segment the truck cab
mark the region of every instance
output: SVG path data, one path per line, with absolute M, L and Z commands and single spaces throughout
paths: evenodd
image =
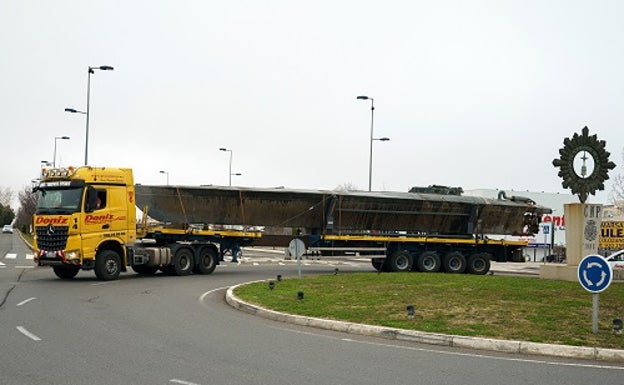
M 42 169 L 41 183 L 33 189 L 38 195 L 38 204 L 33 220 L 35 235 L 35 260 L 39 266 L 52 266 L 56 275 L 62 278 L 73 278 L 81 268 L 87 270 L 94 269 L 99 279 L 115 279 L 127 264 L 127 254 L 126 245 L 133 243 L 136 239 L 136 219 L 133 176 L 131 169 L 117 168 L 100 168 L 84 166 L 79 168 L 55 169 Z

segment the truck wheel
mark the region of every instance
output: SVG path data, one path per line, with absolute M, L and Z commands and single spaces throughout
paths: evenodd
M 78 267 L 60 266 L 53 266 L 53 270 L 54 272 L 57 276 L 58 277 L 62 279 L 71 279 L 75 277 L 78 273 L 80 269 Z
M 211 274 L 215 270 L 217 263 L 217 254 L 211 247 L 206 247 L 199 250 L 198 257 L 198 264 L 193 267 L 193 272 L 199 274 Z
M 173 260 L 173 273 L 178 276 L 184 276 L 190 274 L 192 270 L 193 264 L 193 253 L 191 249 L 184 247 L 178 249 L 175 254 Z
M 443 261 L 444 270 L 449 273 L 463 273 L 466 269 L 466 263 L 467 265 L 466 259 L 462 253 L 458 252 L 451 252 L 446 254 Z
M 417 263 L 419 271 L 424 272 L 436 272 L 440 270 L 441 266 L 441 259 L 435 251 L 428 251 L 422 253 L 418 258 Z
M 117 252 L 113 250 L 103 250 L 96 255 L 95 268 L 95 273 L 98 279 L 105 281 L 114 280 L 118 278 L 120 274 L 121 270 L 121 259 Z
M 159 266 L 139 265 L 133 265 L 132 268 L 135 272 L 141 275 L 149 276 L 153 275 L 159 270 Z
M 376 271 L 382 271 L 383 266 L 385 261 L 385 259 L 381 258 L 373 258 L 371 261 L 372 265 Z
M 412 257 L 409 252 L 405 251 L 397 251 L 387 258 L 385 263 L 389 271 L 394 272 L 408 272 L 412 270 L 413 261 Z
M 475 253 L 468 257 L 466 271 L 471 274 L 483 275 L 487 273 L 490 269 L 490 257 L 488 253 Z

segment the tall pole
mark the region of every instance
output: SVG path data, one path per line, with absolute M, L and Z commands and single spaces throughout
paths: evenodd
M 53 168 L 56 168 L 56 158 L 57 142 L 57 138 L 59 137 L 55 137 L 54 144 L 53 162 Z
M 88 155 L 89 133 L 89 129 L 90 95 L 90 82 L 91 74 L 93 74 L 95 70 L 111 70 L 115 69 L 111 66 L 102 66 L 94 67 L 88 66 L 88 74 L 87 95 L 86 118 L 86 128 L 85 151 L 85 159 L 84 164 L 88 166 Z
M 168 187 L 169 183 L 169 172 L 167 171 L 161 170 L 160 172 L 161 174 L 165 174 L 166 176 L 166 184 Z
M 229 184 L 230 188 L 232 184 L 232 162 L 233 152 L 234 151 L 230 150 L 229 169 Z
M 229 181 L 229 185 L 231 188 L 232 172 L 232 162 L 233 152 L 231 149 L 223 148 L 218 149 L 221 151 L 228 152 L 230 153 L 229 164 L 229 170 L 228 175 Z M 239 175 L 238 173 L 237 175 Z
M 374 133 L 374 99 L 364 95 L 357 96 L 357 100 L 371 100 L 371 115 L 370 138 L 369 162 L 369 171 L 368 188 L 369 193 L 372 188 L 372 160 Z
M 57 144 L 57 140 L 60 139 L 67 140 L 71 138 L 67 136 L 63 136 L 61 137 L 55 137 L 54 144 L 53 163 L 53 168 L 56 168 L 56 162 Z
M 89 133 L 89 123 L 90 95 L 90 82 L 91 74 L 94 72 L 90 66 L 88 69 L 88 76 L 87 93 L 86 116 L 86 127 L 85 150 L 85 155 L 84 166 L 88 165 L 88 155 Z
M 371 119 L 370 140 L 370 146 L 369 167 L 369 178 L 368 191 L 370 192 L 372 188 L 372 167 L 373 147 L 373 143 L 374 137 L 373 139 L 374 121 L 374 99 L 370 97 L 371 103 Z
M 232 150 L 224 147 L 222 147 L 218 150 L 228 152 L 230 153 L 230 166 L 228 169 L 228 177 L 230 185 L 231 188 L 232 186 Z M 241 175 L 237 173 L 236 175 Z

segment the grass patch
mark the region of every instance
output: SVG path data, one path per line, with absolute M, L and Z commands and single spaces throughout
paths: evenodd
M 624 335 L 612 335 L 612 318 L 624 316 L 624 284 L 615 283 L 600 295 L 600 316 L 598 333 L 592 334 L 592 296 L 577 283 L 518 277 L 414 273 L 400 274 L 354 273 L 286 279 L 276 283 L 274 290 L 269 290 L 267 283 L 255 283 L 237 288 L 234 293 L 245 301 L 278 311 L 315 317 L 438 333 L 583 346 L 624 349 Z M 410 304 L 415 305 L 416 317 L 408 319 L 406 307 Z M 297 291 L 304 291 L 304 300 L 297 300 Z

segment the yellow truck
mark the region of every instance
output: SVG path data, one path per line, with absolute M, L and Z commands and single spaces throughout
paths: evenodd
M 139 274 L 152 275 L 159 271 L 172 275 L 211 274 L 228 251 L 236 257 L 241 247 L 249 245 L 286 246 L 295 238 L 302 240 L 308 253 L 335 257 L 356 255 L 370 259 L 375 270 L 393 272 L 411 271 L 486 274 L 492 261 L 523 261 L 522 250 L 528 241 L 509 236 L 532 234 L 537 231 L 542 214 L 550 211 L 525 198 L 500 195 L 498 200 L 461 196 L 461 189 L 414 188 L 409 192 L 358 192 L 205 186 L 194 187 L 134 185 L 132 169 L 82 166 L 77 168 L 44 169 L 38 186 L 34 189 L 39 195 L 33 222 L 35 233 L 35 261 L 40 266 L 51 266 L 58 277 L 71 280 L 80 270 L 93 270 L 100 280 L 114 280 L 129 267 Z M 142 221 L 137 224 L 137 206 L 143 209 Z M 273 228 L 287 229 L 286 233 L 270 233 Z M 491 234 L 503 234 L 495 239 Z
M 35 189 L 39 194 L 38 205 L 33 220 L 35 235 L 35 261 L 40 266 L 51 266 L 57 276 L 63 279 L 73 278 L 81 269 L 88 270 L 93 269 L 100 280 L 116 280 L 120 273 L 130 267 L 139 274 L 150 275 L 160 270 L 173 275 L 184 275 L 192 273 L 211 274 L 227 250 L 237 253 L 240 247 L 250 243 L 261 236 L 260 232 L 249 231 L 215 230 L 189 227 L 183 230 L 148 226 L 146 220 L 137 228 L 135 189 L 132 170 L 125 168 L 100 168 L 84 166 L 79 168 L 43 169 L 40 182 Z

